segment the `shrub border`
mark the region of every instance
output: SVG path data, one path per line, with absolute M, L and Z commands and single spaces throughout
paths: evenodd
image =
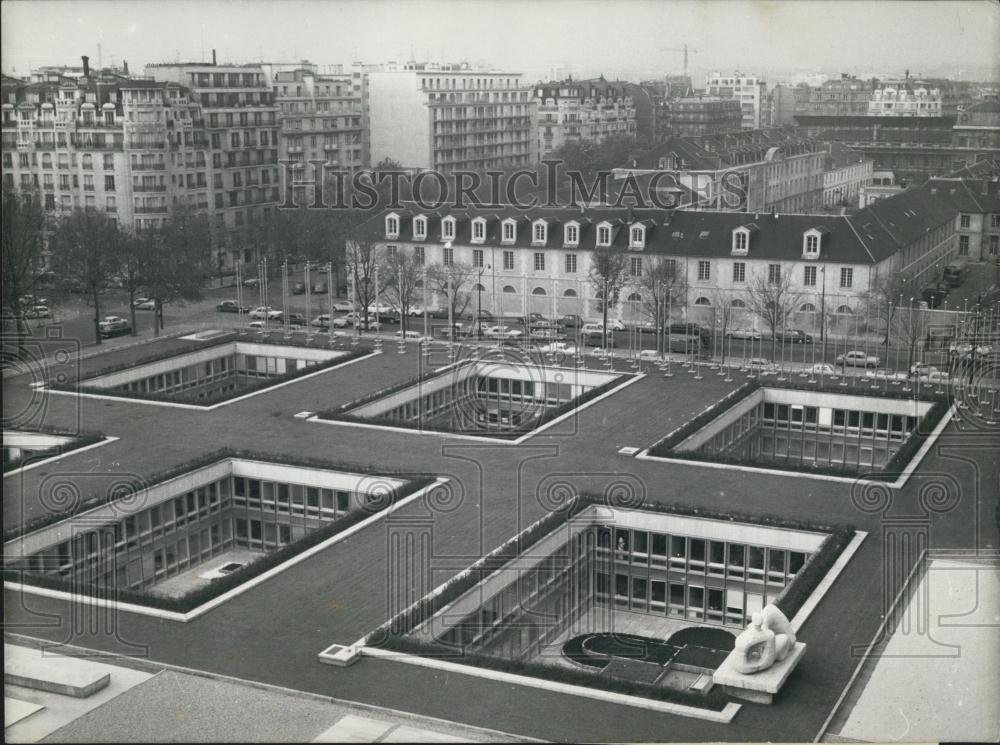
M 374 401 L 426 381 L 450 374 L 453 370 L 447 368 L 427 377 L 416 376 L 405 381 L 371 393 L 335 408 L 317 412 L 313 418 L 320 420 L 402 429 L 420 432 L 434 432 L 453 435 L 470 436 L 502 440 L 516 440 L 531 434 L 548 424 L 622 384 L 626 378 L 633 377 L 631 373 L 616 373 L 614 378 L 552 409 L 545 409 L 532 427 L 498 432 L 467 431 L 441 426 L 431 426 L 416 422 L 403 422 L 382 416 L 366 417 L 353 415 L 348 412 Z
M 114 373 L 128 368 L 151 363 L 239 341 L 239 339 L 227 339 L 198 349 L 175 352 L 98 371 L 68 383 L 46 386 L 51 390 L 68 393 L 96 395 L 132 400 L 140 400 L 161 403 L 171 403 L 199 407 L 210 407 L 287 382 L 353 361 L 370 354 L 371 350 L 364 348 L 348 350 L 334 350 L 341 354 L 332 359 L 276 376 L 261 379 L 257 382 L 239 390 L 216 395 L 205 399 L 188 400 L 172 394 L 118 391 L 111 389 L 105 389 L 84 385 L 74 385 L 74 383 L 84 383 L 91 378 Z M 304 348 L 317 348 L 301 344 L 296 345 L 257 340 L 252 343 L 269 344 L 273 346 L 298 346 Z
M 239 570 L 178 598 L 166 597 L 140 590 L 118 590 L 113 594 L 116 601 L 174 612 L 186 613 L 261 574 L 391 506 L 417 491 L 433 484 L 437 478 L 427 474 L 398 473 L 308 459 L 284 458 L 275 455 L 225 449 L 196 459 L 151 478 L 146 486 L 154 486 L 186 473 L 229 459 L 262 461 L 282 465 L 318 468 L 381 476 L 405 481 L 385 505 L 374 511 L 359 507 L 307 534 L 296 541 L 263 556 Z M 4 567 L 3 581 L 95 597 L 105 597 L 100 589 L 89 585 L 83 586 L 66 579 Z M 7 531 L 4 541 L 21 536 L 106 503 L 106 498 L 96 497 L 81 502 L 76 510 L 42 517 L 24 526 Z
M 646 450 L 645 455 L 652 458 L 664 458 L 696 464 L 711 463 L 777 470 L 800 474 L 830 476 L 844 478 L 863 478 L 867 480 L 894 482 L 917 453 L 948 411 L 951 405 L 944 393 L 918 397 L 900 391 L 891 391 L 880 393 L 861 393 L 842 388 L 818 387 L 795 381 L 787 381 L 776 385 L 756 379 L 745 384 L 660 440 Z M 908 436 L 894 455 L 880 471 L 864 472 L 862 468 L 792 464 L 782 461 L 769 461 L 731 456 L 709 455 L 688 451 L 676 451 L 676 446 L 740 401 L 762 388 L 791 389 L 811 392 L 847 395 L 860 395 L 875 398 L 890 398 L 896 400 L 916 400 L 933 403 L 914 431 Z
M 410 639 L 406 635 L 556 529 L 588 508 L 596 506 L 671 514 L 728 522 L 740 522 L 786 529 L 825 533 L 826 537 L 816 552 L 776 600 L 776 604 L 788 618 L 792 618 L 812 594 L 856 534 L 853 525 L 824 525 L 767 514 L 725 513 L 685 504 L 645 502 L 640 505 L 616 505 L 605 497 L 581 492 L 562 508 L 548 513 L 441 586 L 437 593 L 427 595 L 363 637 L 358 644 L 431 658 L 442 658 L 452 662 L 611 691 L 715 710 L 716 705 L 705 706 L 706 696 L 640 684 L 605 679 L 596 675 L 542 664 L 498 659 L 478 654 L 456 653 L 456 649 L 437 643 Z

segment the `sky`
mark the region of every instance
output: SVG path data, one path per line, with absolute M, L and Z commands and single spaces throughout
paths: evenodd
M 550 66 L 560 64 L 572 75 L 634 78 L 682 72 L 683 44 L 690 46 L 690 70 L 698 86 L 712 70 L 763 74 L 770 83 L 790 79 L 793 71 L 893 75 L 943 75 L 973 79 L 1000 79 L 1000 4 L 994 0 L 957 0 L 918 2 L 911 0 L 675 0 L 204 0 L 5 0 L 0 7 L 0 70 L 16 75 L 42 64 L 80 64 L 80 55 L 88 54 L 95 66 L 99 56 L 105 65 L 127 60 L 134 73 L 150 62 L 210 60 L 215 47 L 220 62 L 295 61 L 306 59 L 321 64 L 399 60 L 462 61 L 523 73 L 531 81 L 546 77 Z

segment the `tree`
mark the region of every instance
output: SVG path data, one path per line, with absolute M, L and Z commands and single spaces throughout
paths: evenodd
M 588 277 L 595 293 L 595 308 L 602 314 L 603 334 L 603 346 L 607 347 L 608 321 L 608 312 L 610 308 L 616 307 L 619 301 L 621 292 L 626 283 L 627 254 L 621 247 L 597 247 L 593 253 Z
M 361 321 L 366 331 L 368 327 L 368 314 L 375 302 L 381 288 L 376 286 L 376 269 L 381 257 L 376 241 L 358 232 L 346 245 L 347 263 L 347 268 L 353 284 L 354 294 L 354 302 L 361 315 Z
M 77 209 L 71 215 L 60 221 L 51 236 L 49 243 L 53 269 L 63 281 L 83 291 L 94 310 L 94 329 L 96 343 L 100 345 L 101 295 L 120 271 L 120 262 L 122 254 L 121 244 L 123 237 L 116 222 L 102 213 L 89 210 Z
M 407 329 L 409 312 L 416 292 L 420 285 L 423 278 L 423 264 L 418 262 L 412 253 L 405 253 L 401 249 L 385 257 L 380 272 L 380 278 L 390 302 L 398 309 L 400 316 L 401 331 L 405 334 Z
M 884 328 L 883 344 L 888 346 L 894 317 L 899 309 L 908 307 L 911 303 L 919 300 L 919 289 L 908 274 L 889 271 L 884 274 L 876 275 L 867 291 L 862 297 L 865 308 L 865 317 L 875 320 L 881 332 Z
M 23 341 L 24 329 L 23 313 L 19 303 L 21 297 L 32 292 L 44 243 L 45 216 L 37 194 L 17 191 L 5 185 L 2 194 L 2 282 L 3 306 L 15 319 L 17 343 L 19 350 Z
M 767 275 L 757 274 L 747 285 L 747 303 L 752 312 L 763 320 L 771 333 L 772 349 L 772 359 L 775 355 L 778 333 L 783 331 L 789 314 L 793 312 L 797 296 L 792 290 L 792 281 L 791 272 L 781 265 L 776 265 L 778 268 L 776 276 L 768 269 Z
M 458 319 L 468 306 L 471 300 L 471 288 L 473 279 L 478 277 L 478 272 L 470 265 L 463 263 L 453 263 L 447 266 L 442 264 L 432 265 L 427 269 L 428 290 L 443 295 L 446 299 L 446 309 L 450 306 L 453 321 Z
M 679 268 L 676 259 L 652 256 L 644 261 L 643 273 L 638 281 L 643 291 L 643 308 L 659 327 L 657 335 L 657 351 L 662 353 L 665 328 L 669 323 L 669 310 L 666 306 L 668 293 L 672 301 L 677 298 L 683 298 L 686 292 L 686 279 L 683 267 Z
M 141 290 L 144 282 L 143 271 L 143 247 L 142 240 L 133 233 L 124 235 L 119 244 L 120 254 L 117 262 L 120 268 L 120 274 L 119 278 L 128 296 L 128 303 L 130 312 L 131 332 L 133 336 L 137 335 L 136 313 L 135 302 L 138 294 Z
M 210 240 L 210 231 L 207 216 L 182 206 L 177 209 L 169 221 L 159 229 L 143 232 L 138 235 L 138 246 L 140 253 L 140 275 L 144 290 L 155 303 L 156 316 L 154 330 L 157 335 L 164 325 L 163 307 L 165 303 L 192 301 L 201 298 L 204 277 L 209 271 L 210 254 L 206 249 Z
M 724 291 L 717 289 L 713 291 L 713 310 L 715 325 L 713 329 L 713 335 L 718 334 L 721 340 L 722 358 L 721 362 L 724 366 L 727 360 L 726 341 L 727 336 L 733 324 L 736 311 L 730 299 Z
M 892 335 L 907 346 L 908 356 L 907 372 L 911 369 L 914 363 L 917 349 L 921 341 L 926 337 L 928 324 L 927 318 L 928 312 L 920 308 L 916 299 L 907 298 L 904 302 L 893 314 L 894 318 L 892 322 Z

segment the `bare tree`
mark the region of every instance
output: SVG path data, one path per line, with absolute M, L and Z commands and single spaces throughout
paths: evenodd
M 346 245 L 347 268 L 353 282 L 354 290 L 354 301 L 360 314 L 360 321 L 366 331 L 368 328 L 368 317 L 381 288 L 376 286 L 376 268 L 380 261 L 381 253 L 375 241 L 370 238 L 357 233 Z M 383 278 L 379 277 L 380 283 Z
M 384 283 L 385 292 L 391 303 L 395 305 L 400 314 L 401 330 L 405 336 L 408 325 L 408 318 L 413 299 L 422 281 L 424 268 L 423 264 L 417 261 L 412 253 L 404 253 L 401 248 L 395 252 L 385 257 L 380 270 L 380 281 Z
M 603 339 L 603 346 L 607 348 L 608 322 L 609 309 L 617 306 L 623 288 L 627 281 L 627 253 L 620 247 L 598 247 L 593 254 L 588 277 L 595 294 L 595 306 L 602 315 Z
M 96 344 L 100 344 L 101 296 L 120 269 L 122 235 L 116 222 L 102 213 L 79 209 L 58 223 L 51 236 L 49 243 L 54 271 L 64 280 L 82 289 L 94 309 L 94 328 Z
M 23 313 L 20 304 L 20 298 L 33 290 L 38 267 L 44 243 L 45 216 L 37 194 L 16 191 L 5 185 L 2 194 L 2 263 L 2 283 L 3 305 L 15 319 L 18 349 L 22 343 L 24 331 Z
M 909 275 L 890 271 L 876 276 L 868 290 L 862 297 L 865 308 L 864 315 L 878 324 L 879 331 L 884 331 L 883 345 L 888 346 L 894 317 L 901 308 L 905 309 L 913 302 L 919 300 L 919 289 Z
M 445 296 L 446 303 L 450 304 L 452 319 L 458 319 L 468 306 L 471 300 L 471 289 L 474 279 L 478 277 L 478 271 L 468 264 L 456 262 L 450 265 L 436 264 L 427 268 L 428 290 Z
M 721 339 L 722 358 L 721 363 L 725 364 L 727 359 L 726 346 L 726 338 L 733 324 L 736 311 L 726 293 L 717 288 L 713 293 L 713 308 L 714 322 L 713 335 L 719 335 Z
M 903 305 L 899 306 L 893 314 L 891 333 L 892 337 L 906 345 L 908 352 L 908 359 L 907 370 L 912 369 L 920 342 L 926 337 L 928 324 L 927 318 L 928 312 L 918 306 L 918 301 L 907 298 Z
M 643 272 L 638 282 L 641 289 L 643 307 L 646 314 L 652 318 L 655 324 L 660 326 L 657 330 L 657 353 L 661 352 L 666 332 L 665 328 L 669 323 L 669 310 L 666 306 L 668 296 L 674 306 L 676 298 L 683 298 L 686 293 L 686 279 L 683 267 L 679 267 L 676 259 L 661 257 L 649 257 L 644 263 Z
M 787 319 L 794 308 L 798 295 L 792 291 L 792 273 L 779 263 L 776 275 L 769 268 L 767 274 L 757 274 L 748 284 L 746 294 L 748 306 L 754 314 L 761 318 L 767 326 L 771 334 L 772 348 L 772 359 L 775 355 L 778 334 L 784 330 Z

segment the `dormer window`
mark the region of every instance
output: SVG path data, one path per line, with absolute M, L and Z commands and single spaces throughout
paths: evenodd
M 452 217 L 446 217 L 442 219 L 441 228 L 441 233 L 442 239 L 447 240 L 455 239 L 455 219 Z
M 532 243 L 535 244 L 545 244 L 547 241 L 547 223 L 543 220 L 538 220 L 533 224 Z
M 734 234 L 733 253 L 736 254 L 745 255 L 748 251 L 748 234 L 744 231 L 736 231 Z
M 630 230 L 630 247 L 640 249 L 644 248 L 645 242 L 645 227 L 641 225 L 633 225 Z
M 502 233 L 501 242 L 505 244 L 515 243 L 516 239 L 516 224 L 514 220 L 505 220 L 502 224 Z
M 486 221 L 482 218 L 477 218 L 472 221 L 472 241 L 476 243 L 480 243 L 485 241 L 486 231 Z
M 399 236 L 399 223 L 400 223 L 398 215 L 394 214 L 390 214 L 385 219 L 385 228 L 386 238 L 391 239 L 397 239 Z
M 579 242 L 579 224 L 572 222 L 564 226 L 564 243 L 568 246 L 577 246 Z
M 825 231 L 818 228 L 814 228 L 807 231 L 803 234 L 803 258 L 808 259 L 818 259 L 820 254 L 823 234 Z
M 611 245 L 611 235 L 612 233 L 610 224 L 606 223 L 602 223 L 597 226 L 597 247 L 607 247 Z
M 427 219 L 421 216 L 414 218 L 413 224 L 413 236 L 415 240 L 423 240 L 426 238 L 427 230 Z

